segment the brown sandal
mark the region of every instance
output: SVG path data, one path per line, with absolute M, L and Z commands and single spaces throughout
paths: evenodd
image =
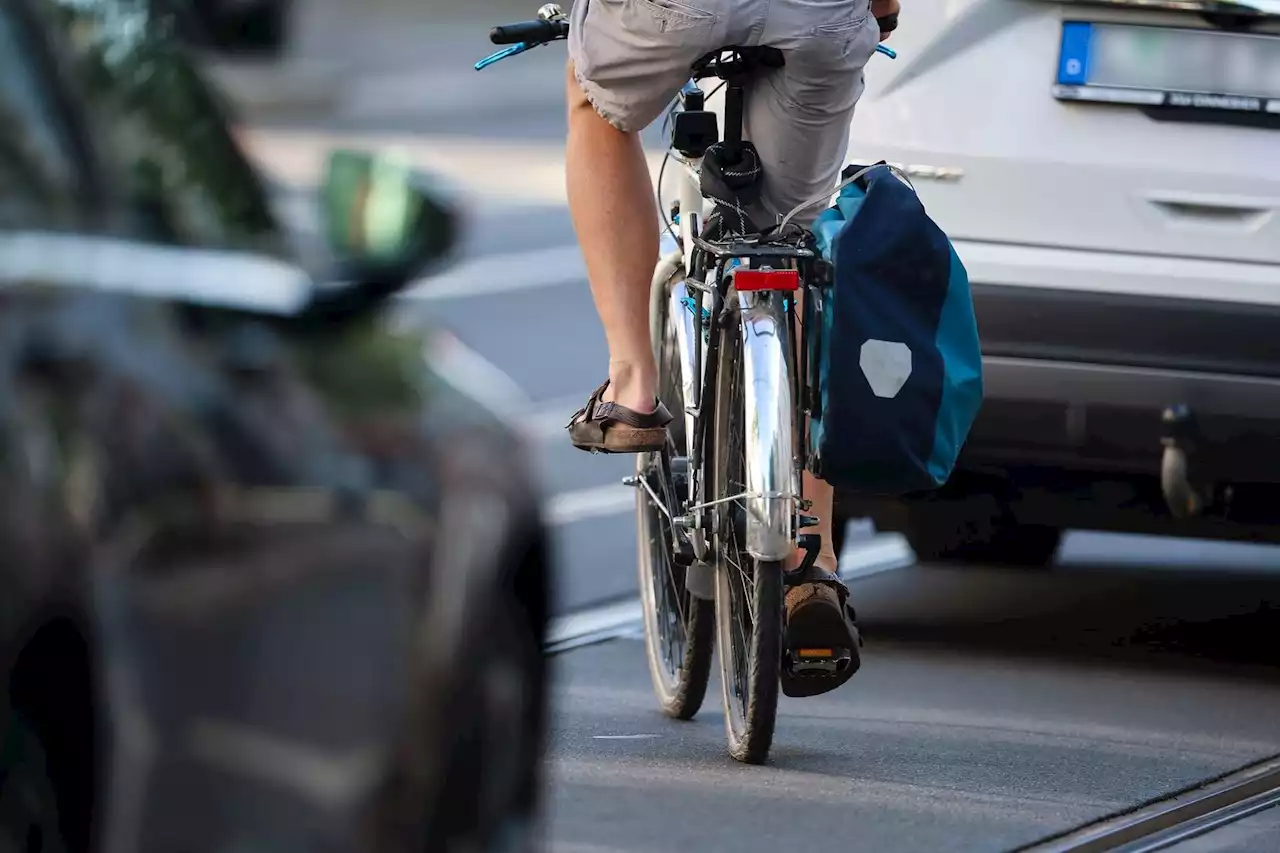
M 655 412 L 640 413 L 613 402 L 602 401 L 601 397 L 609 384 L 607 379 L 591 396 L 585 406 L 574 414 L 567 426 L 572 444 L 579 449 L 595 453 L 636 453 L 660 451 L 665 445 L 668 436 L 667 425 L 673 420 L 669 410 L 658 400 Z
M 785 599 L 784 660 L 780 681 L 783 694 L 789 697 L 806 697 L 819 695 L 833 690 L 847 682 L 859 669 L 862 640 L 856 625 L 856 614 L 848 600 L 848 590 L 837 575 L 813 565 L 788 589 Z

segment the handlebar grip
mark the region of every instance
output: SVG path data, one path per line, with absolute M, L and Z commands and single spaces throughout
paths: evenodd
M 505 45 L 526 42 L 542 43 L 552 41 L 567 36 L 569 27 L 568 21 L 560 20 L 551 21 L 535 20 L 494 27 L 490 32 L 490 41 L 496 45 Z
M 897 28 L 898 24 L 899 13 L 895 12 L 876 18 L 881 32 L 886 33 L 891 32 Z

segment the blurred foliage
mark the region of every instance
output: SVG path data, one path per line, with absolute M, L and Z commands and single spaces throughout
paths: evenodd
M 182 7 L 162 0 L 41 0 L 40 5 L 60 53 L 67 58 L 69 77 L 78 94 L 111 179 L 126 186 L 132 225 L 148 239 L 184 244 L 284 254 L 284 243 L 262 184 L 230 134 L 224 107 L 203 81 L 180 36 Z
M 51 107 L 50 84 L 36 73 L 30 48 L 24 39 L 12 9 L 0 6 L 0 128 L 5 129 L 0 135 L 0 227 L 64 226 L 74 222 L 81 175 L 67 138 L 68 130 Z

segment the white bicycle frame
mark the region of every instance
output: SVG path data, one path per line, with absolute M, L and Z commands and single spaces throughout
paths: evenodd
M 787 559 L 794 549 L 800 482 L 794 451 L 792 384 L 787 356 L 788 316 L 773 293 L 758 292 L 739 293 L 730 286 L 727 298 L 736 299 L 741 318 L 745 445 L 745 493 L 697 504 L 699 486 L 696 466 L 690 466 L 688 477 L 689 522 L 696 538 L 702 529 L 703 512 L 718 503 L 742 499 L 746 509 L 746 551 L 757 560 L 776 561 Z M 652 280 L 650 306 L 651 340 L 662 341 L 662 299 L 668 299 L 667 314 L 675 321 L 685 404 L 685 455 L 692 457 L 698 418 L 704 414 L 703 381 L 708 345 L 704 340 L 701 320 L 683 301 L 700 291 L 706 300 L 713 298 L 715 281 L 690 282 L 695 231 L 714 208 L 700 191 L 701 159 L 685 160 L 672 150 L 672 162 L 679 164 L 680 240 L 678 247 L 664 234 L 665 253 L 661 256 Z M 665 285 L 678 275 L 668 294 Z M 695 537 L 695 548 L 703 550 Z

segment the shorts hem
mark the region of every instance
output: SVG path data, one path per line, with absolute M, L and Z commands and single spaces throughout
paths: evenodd
M 585 77 L 575 62 L 573 74 L 578 85 L 597 114 L 617 130 L 624 133 L 631 133 L 637 131 L 615 112 L 602 103 L 601 90 Z

